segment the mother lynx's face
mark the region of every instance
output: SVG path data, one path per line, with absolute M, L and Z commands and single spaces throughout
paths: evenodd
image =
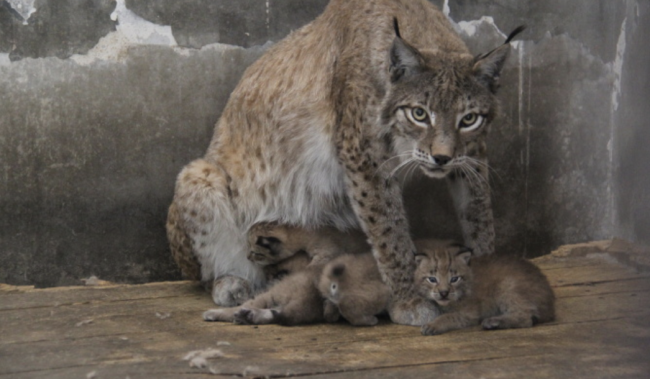
M 475 178 L 486 163 L 478 158 L 485 157 L 485 138 L 489 125 L 497 113 L 498 103 L 495 96 L 499 73 L 508 52 L 508 44 L 479 59 L 463 54 L 418 51 L 397 37 L 391 52 L 391 89 L 383 104 L 382 123 L 389 128 L 394 141 L 393 145 L 394 151 L 400 159 L 400 163 L 391 173 L 416 166 L 427 176 L 441 178 L 454 171 Z

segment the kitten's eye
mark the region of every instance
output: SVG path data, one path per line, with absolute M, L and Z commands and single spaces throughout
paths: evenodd
M 435 277 L 429 277 L 428 276 L 427 281 L 433 284 L 437 283 L 437 278 Z
M 460 279 L 460 277 L 456 276 L 455 276 L 450 279 L 450 283 L 455 283 L 459 281 Z
M 411 114 L 414 120 L 417 121 L 421 122 L 425 121 L 427 117 L 427 112 L 422 108 L 420 107 L 416 107 L 411 109 Z
M 476 113 L 472 112 L 465 115 L 460 121 L 459 125 L 459 129 L 464 132 L 472 131 L 476 129 L 482 125 L 484 117 Z

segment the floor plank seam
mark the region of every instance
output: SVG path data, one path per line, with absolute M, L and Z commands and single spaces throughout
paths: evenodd
M 638 277 L 627 278 L 613 279 L 609 280 L 595 281 L 580 282 L 576 283 L 558 284 L 552 285 L 553 288 L 580 287 L 587 286 L 595 286 L 600 284 L 604 284 L 620 282 L 625 282 L 638 280 L 642 279 L 646 279 L 650 280 L 650 276 L 636 276 Z

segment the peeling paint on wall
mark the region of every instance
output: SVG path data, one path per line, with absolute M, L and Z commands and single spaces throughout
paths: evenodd
M 34 5 L 35 0 L 6 0 L 9 4 L 23 19 L 23 24 L 26 25 L 28 24 L 28 20 L 34 12 L 36 12 Z
M 478 30 L 486 26 L 491 27 L 499 34 L 503 36 L 504 40 L 508 36 L 500 31 L 500 30 L 495 23 L 493 17 L 489 16 L 483 16 L 480 20 L 463 21 L 459 21 L 458 25 L 463 33 L 468 37 L 474 37 Z
M 117 31 L 123 34 L 130 42 L 138 44 L 159 45 L 178 46 L 172 34 L 171 26 L 163 26 L 152 23 L 140 17 L 126 8 L 125 0 L 117 0 L 117 4 L 114 11 L 111 15 L 111 19 L 118 22 Z
M 87 65 L 98 60 L 117 61 L 122 61 L 126 54 L 127 49 L 131 46 L 138 45 L 158 45 L 174 47 L 178 45 L 172 33 L 171 26 L 154 24 L 140 17 L 128 9 L 125 4 L 125 0 L 117 0 L 116 8 L 110 16 L 112 20 L 117 22 L 116 31 L 110 33 L 101 39 L 96 46 L 85 55 L 75 55 L 70 58 L 79 64 Z

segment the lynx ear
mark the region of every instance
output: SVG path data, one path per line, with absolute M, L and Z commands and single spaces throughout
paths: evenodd
M 473 68 L 474 73 L 480 82 L 487 87 L 495 94 L 499 86 L 499 79 L 501 71 L 508 56 L 510 51 L 510 42 L 520 33 L 526 29 L 526 25 L 521 25 L 513 30 L 508 36 L 503 45 L 487 53 L 476 56 Z
M 391 47 L 390 56 L 391 65 L 390 66 L 391 82 L 396 82 L 403 77 L 408 76 L 421 71 L 424 65 L 424 60 L 418 50 L 407 43 L 401 38 L 397 21 L 397 19 L 394 19 L 394 24 L 396 36 Z
M 456 257 L 457 257 L 463 260 L 468 266 L 470 265 L 470 261 L 473 254 L 473 250 L 471 248 L 465 247 L 461 247 L 457 253 L 456 252 Z
M 473 69 L 474 74 L 479 81 L 495 94 L 499 86 L 499 80 L 501 71 L 510 52 L 510 44 L 505 44 L 485 55 L 477 57 L 474 64 Z

